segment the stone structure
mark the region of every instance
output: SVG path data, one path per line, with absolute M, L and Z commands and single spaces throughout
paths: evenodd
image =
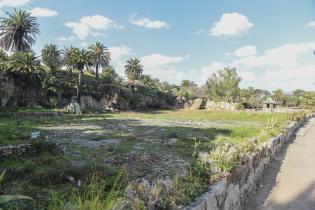
M 28 155 L 32 155 L 36 152 L 32 145 L 30 144 L 21 144 L 17 145 L 12 145 L 0 147 L 0 160 L 3 160 L 7 158 L 19 156 Z
M 117 93 L 112 97 L 103 97 L 99 100 L 94 99 L 92 96 L 81 96 L 80 99 L 80 106 L 81 110 L 114 110 L 116 107 L 117 102 L 118 98 L 118 94 Z
M 205 108 L 207 101 L 206 99 L 198 98 L 194 100 L 192 106 L 189 108 L 193 110 L 200 109 L 205 109 Z
M 236 103 L 222 102 L 207 101 L 206 106 L 205 104 L 205 109 L 214 110 L 226 110 L 235 111 L 237 109 L 237 105 Z
M 270 97 L 266 99 L 263 103 L 263 109 L 264 111 L 268 111 L 273 112 L 275 110 L 277 102 L 275 101 Z
M 271 139 L 262 145 L 261 149 L 257 152 L 248 156 L 246 163 L 238 167 L 225 179 L 218 182 L 211 186 L 209 191 L 205 193 L 194 203 L 184 208 L 184 210 L 240 210 L 251 192 L 255 189 L 257 181 L 261 177 L 264 170 L 270 163 L 271 160 L 275 157 L 276 153 L 284 144 L 288 142 L 299 128 L 309 119 L 315 116 L 315 114 L 307 115 L 302 121 L 291 123 L 285 132 Z
M 42 107 L 38 104 L 40 104 L 41 88 L 39 88 L 39 84 L 36 84 L 36 82 L 34 82 L 25 86 L 24 81 L 8 76 L 4 74 L 0 74 L 0 79 L 3 85 L 4 90 L 6 94 L 5 95 L 1 100 L 1 106 L 24 106 L 32 108 L 37 108 Z
M 190 108 L 192 106 L 193 102 L 194 101 L 190 100 L 183 96 L 178 96 L 175 100 L 175 107 L 180 109 L 183 108 Z

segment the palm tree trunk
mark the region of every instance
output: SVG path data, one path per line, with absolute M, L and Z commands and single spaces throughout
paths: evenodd
M 79 70 L 79 74 L 77 84 L 77 98 L 79 104 L 80 102 L 80 93 L 81 85 L 82 75 L 83 71 L 81 70 Z
M 99 77 L 99 65 L 97 63 L 96 68 L 96 79 L 100 78 Z

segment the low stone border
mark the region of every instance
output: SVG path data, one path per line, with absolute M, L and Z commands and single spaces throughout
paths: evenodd
M 21 144 L 17 145 L 12 145 L 0 147 L 0 160 L 3 160 L 7 158 L 19 156 L 30 155 L 34 154 L 36 152 L 32 145 L 30 144 Z
M 18 117 L 22 117 L 37 116 L 58 116 L 65 115 L 65 113 L 59 112 L 17 112 L 13 114 L 13 116 Z
M 240 210 L 251 192 L 255 189 L 257 181 L 262 175 L 264 171 L 276 154 L 284 144 L 288 142 L 298 129 L 305 124 L 305 122 L 311 118 L 315 117 L 315 114 L 310 114 L 303 119 L 297 122 L 292 122 L 288 127 L 286 131 L 276 137 L 271 139 L 262 145 L 261 150 L 249 156 L 245 164 L 236 168 L 232 174 L 227 178 L 216 183 L 210 186 L 210 190 L 202 195 L 197 201 L 184 208 L 184 210 Z

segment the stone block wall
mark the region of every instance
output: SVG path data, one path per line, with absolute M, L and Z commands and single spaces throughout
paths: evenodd
M 229 110 L 233 111 L 236 110 L 237 105 L 236 103 L 222 102 L 207 101 L 205 108 L 211 110 Z
M 285 132 L 270 140 L 263 144 L 260 150 L 254 154 L 249 155 L 245 165 L 240 166 L 234 170 L 234 172 L 228 177 L 210 186 L 210 190 L 197 199 L 194 203 L 184 208 L 184 210 L 240 210 L 251 192 L 255 189 L 258 180 L 270 163 L 282 146 L 290 140 L 298 129 L 309 119 L 315 116 L 315 114 L 310 114 L 302 120 L 298 122 L 293 122 L 290 124 Z
M 19 156 L 30 155 L 34 154 L 36 152 L 32 145 L 30 144 L 21 144 L 17 145 L 12 145 L 0 147 L 0 160 L 3 160 L 7 158 Z

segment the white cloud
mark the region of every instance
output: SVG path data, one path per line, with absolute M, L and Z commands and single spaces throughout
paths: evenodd
M 219 70 L 223 69 L 227 65 L 222 62 L 217 61 L 213 61 L 212 63 L 206 66 L 204 66 L 199 69 L 194 69 L 190 71 L 190 74 L 195 82 L 197 83 L 195 84 L 202 85 L 206 83 L 208 77 L 213 73 L 218 71 Z
M 310 22 L 305 26 L 311 28 L 315 28 L 315 21 L 312 21 Z
M 136 15 L 132 15 L 129 20 L 130 22 L 131 23 L 135 25 L 152 29 L 168 28 L 170 27 L 166 22 L 158 20 L 152 20 L 146 17 L 137 17 Z
M 148 55 L 141 58 L 141 63 L 143 64 L 144 68 L 144 73 L 147 74 L 152 75 L 152 76 L 161 80 L 179 84 L 184 78 L 189 79 L 190 79 L 189 76 L 182 71 L 179 70 L 174 67 L 174 64 L 181 62 L 190 58 L 190 55 L 180 56 L 168 56 L 160 54 L 150 54 L 152 55 Z
M 260 78 L 253 81 L 253 86 L 258 86 L 272 90 L 280 88 L 287 91 L 291 91 L 297 89 L 314 90 L 315 86 L 314 87 L 315 76 L 314 72 L 315 68 L 315 65 L 303 65 L 296 67 L 283 67 L 275 69 L 274 68 L 268 69 L 266 71 Z
M 109 50 L 111 53 L 111 62 L 112 64 L 115 68 L 117 72 L 118 73 L 122 76 L 124 76 L 124 66 L 126 61 L 130 56 L 134 55 L 133 49 L 129 47 L 124 45 L 119 45 L 121 46 L 114 46 L 109 48 Z
M 172 64 L 180 62 L 186 59 L 187 58 L 189 58 L 189 55 L 187 55 L 183 57 L 171 56 L 167 56 L 159 54 L 152 54 L 141 58 L 142 64 L 147 68 L 154 68 L 163 66 L 168 64 Z
M 249 71 L 245 71 L 243 72 L 239 72 L 237 73 L 241 76 L 242 80 L 242 81 L 247 82 L 252 82 L 256 80 L 257 78 L 254 72 Z
M 0 0 L 0 8 L 3 7 L 7 6 L 10 7 L 16 7 L 23 6 L 30 2 L 30 0 Z
M 100 29 L 104 31 L 110 29 L 119 29 L 123 28 L 123 26 L 118 24 L 110 18 L 99 15 L 96 15 L 92 16 L 87 16 L 83 17 L 77 22 L 67 22 L 66 25 L 67 27 L 71 28 L 73 33 L 81 40 L 83 40 L 89 36 L 89 35 L 94 36 L 104 35 L 104 33 L 100 32 Z
M 118 46 L 110 47 L 109 50 L 111 53 L 111 60 L 114 62 L 121 61 L 121 59 L 127 56 L 132 55 L 133 52 L 131 48 L 127 46 L 121 45 L 122 46 Z
M 221 16 L 221 19 L 217 22 L 213 24 L 215 25 L 211 28 L 210 33 L 212 36 L 223 37 L 240 36 L 246 33 L 249 29 L 253 27 L 253 25 L 247 18 L 247 17 L 241 14 L 237 13 L 226 13 Z
M 234 55 L 238 57 L 242 57 L 255 56 L 257 54 L 256 47 L 252 45 L 246 45 L 248 46 L 244 46 L 234 51 L 233 54 Z
M 75 40 L 75 37 L 73 36 L 69 36 L 71 37 L 58 37 L 57 40 L 60 41 L 64 42 L 71 41 Z
M 241 58 L 232 62 L 231 65 L 233 66 L 237 66 L 244 65 L 248 67 L 255 68 L 253 67 L 274 66 L 293 66 L 297 64 L 298 62 L 298 57 L 303 54 L 309 53 L 310 55 L 315 48 L 315 42 L 303 42 L 305 43 L 301 43 L 291 44 L 293 43 L 283 45 L 269 50 L 266 50 L 263 55 L 259 56 L 252 56 Z
M 35 7 L 35 8 L 30 11 L 31 15 L 37 17 L 50 17 L 57 16 L 58 14 L 58 12 L 57 11 L 46 8 Z
M 315 42 L 302 42 L 300 43 L 288 43 L 265 51 L 260 55 L 254 55 L 246 57 L 242 57 L 231 62 L 230 66 L 236 66 L 239 71 L 241 76 L 244 80 L 241 86 L 252 86 L 272 90 L 279 88 L 289 91 L 300 88 L 308 90 L 311 90 L 315 88 L 314 84 L 315 78 L 315 65 L 313 65 L 313 52 L 315 48 Z

